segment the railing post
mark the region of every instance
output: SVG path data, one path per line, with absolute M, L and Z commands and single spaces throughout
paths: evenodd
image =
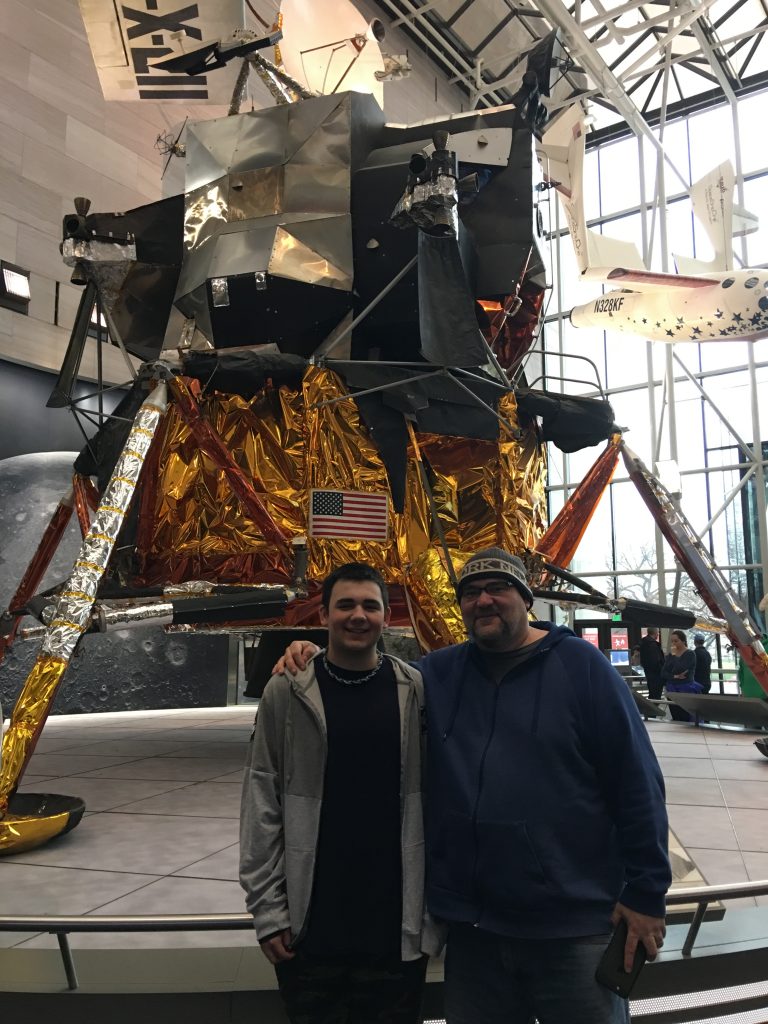
M 682 948 L 682 956 L 685 958 L 690 957 L 697 936 L 710 901 L 703 901 L 698 903 Z
M 68 983 L 68 988 L 71 992 L 77 990 L 79 986 L 74 962 L 68 938 L 67 932 L 56 931 L 56 935 Z

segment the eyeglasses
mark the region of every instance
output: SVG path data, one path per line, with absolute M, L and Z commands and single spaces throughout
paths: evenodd
M 500 596 L 516 586 L 511 581 L 497 580 L 493 580 L 483 586 L 467 586 L 462 591 L 460 599 L 462 601 L 471 602 L 475 601 L 484 593 L 491 597 Z

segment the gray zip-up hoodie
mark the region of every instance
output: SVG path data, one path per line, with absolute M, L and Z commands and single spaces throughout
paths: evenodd
M 241 809 L 240 840 L 240 882 L 246 893 L 246 908 L 252 913 L 258 939 L 289 929 L 297 942 L 305 930 L 312 891 L 327 754 L 327 733 L 322 699 L 312 662 L 295 677 L 286 674 L 272 677 L 266 687 L 258 709 L 249 764 L 245 772 Z M 403 961 L 418 958 L 422 953 L 437 954 L 442 946 L 441 930 L 427 917 L 424 905 L 424 841 L 422 799 L 422 735 L 423 687 L 420 673 L 400 660 L 389 656 L 397 682 L 401 727 L 401 816 L 402 902 L 401 954 Z

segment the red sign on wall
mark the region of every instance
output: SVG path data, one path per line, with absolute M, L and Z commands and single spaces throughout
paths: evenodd
M 611 650 L 629 650 L 628 633 L 626 628 L 611 628 Z
M 599 630 L 595 627 L 585 627 L 582 631 L 582 638 L 599 649 Z

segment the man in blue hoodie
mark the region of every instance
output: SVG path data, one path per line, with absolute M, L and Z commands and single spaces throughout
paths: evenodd
M 629 969 L 639 940 L 653 959 L 664 938 L 665 894 L 671 880 L 667 848 L 668 831 L 663 780 L 644 726 L 625 683 L 599 651 L 562 626 L 528 620 L 533 599 L 521 559 L 495 547 L 472 555 L 459 575 L 457 594 L 469 641 L 425 655 L 417 664 L 424 680 L 428 723 L 427 802 L 427 902 L 431 913 L 449 923 L 444 996 L 448 1024 L 613 1024 L 628 1021 L 627 1003 L 595 981 L 595 970 L 616 923 L 623 918 L 629 926 L 624 965 Z M 295 648 L 287 663 L 303 661 L 305 653 Z

